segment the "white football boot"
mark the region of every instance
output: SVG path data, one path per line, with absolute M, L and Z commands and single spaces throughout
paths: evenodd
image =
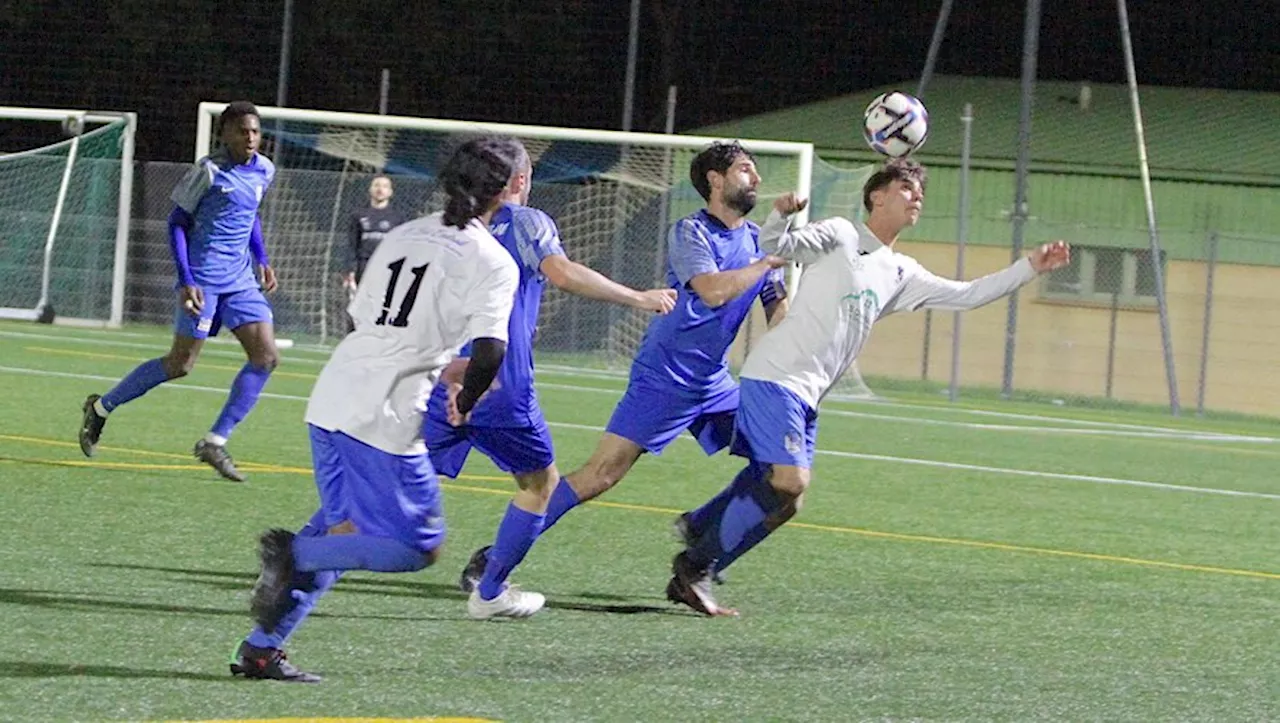
M 530 617 L 543 608 L 546 602 L 545 596 L 539 593 L 523 591 L 516 585 L 508 585 L 498 596 L 491 600 L 485 600 L 481 598 L 478 585 L 470 594 L 467 605 L 467 611 L 470 619 L 483 620 L 497 617 L 522 618 Z

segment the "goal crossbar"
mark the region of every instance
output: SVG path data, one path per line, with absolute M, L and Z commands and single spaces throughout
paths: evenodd
M 79 326 L 105 326 L 117 328 L 123 324 L 125 280 L 127 266 L 133 184 L 133 167 L 137 113 L 129 112 L 0 106 L 0 120 L 64 122 L 74 120 L 82 127 L 87 123 L 101 124 L 124 123 L 120 152 L 120 170 L 113 255 L 110 309 L 106 320 L 69 317 L 56 317 L 56 323 Z M 49 281 L 53 251 L 62 214 L 70 172 L 75 162 L 82 132 L 71 139 L 39 149 L 32 149 L 11 154 L 0 154 L 0 159 L 17 157 L 69 143 L 69 150 L 52 222 L 44 245 L 40 301 L 34 309 L 0 308 L 0 318 L 27 320 L 44 320 L 50 304 Z

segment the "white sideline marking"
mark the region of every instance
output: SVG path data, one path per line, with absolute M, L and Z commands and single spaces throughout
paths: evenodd
M 1172 438 L 1184 438 L 1190 441 L 1220 441 L 1269 443 L 1280 442 L 1280 438 L 1239 435 L 1127 423 L 1077 419 L 1073 418 L 946 406 L 913 404 L 880 399 L 870 399 L 857 402 L 837 401 L 842 404 L 863 404 L 914 410 L 969 414 L 979 416 L 1060 424 L 1103 429 L 1121 429 L 1168 434 Z M 58 334 L 44 334 L 0 330 L 0 336 L 102 344 L 154 350 L 162 348 L 163 344 L 147 344 L 115 341 L 108 338 L 89 338 Z M 584 369 L 564 365 L 544 364 L 537 368 L 557 375 L 623 381 L 627 379 L 627 373 L 596 369 Z M 538 386 L 573 391 L 585 391 L 622 393 L 621 391 L 596 387 L 579 387 L 539 381 Z M 885 417 L 891 419 L 923 423 L 963 425 L 967 423 L 924 419 L 917 417 Z M 322 365 L 326 360 L 288 355 L 287 362 Z M 320 353 L 332 351 L 325 347 L 308 344 L 295 346 L 293 350 Z M 105 330 L 78 330 L 110 336 L 114 335 L 145 336 L 141 333 Z M 866 414 L 828 407 L 823 408 L 822 412 L 828 414 Z M 239 354 L 206 349 L 203 354 L 240 358 Z M 975 425 L 971 428 L 1004 431 L 1002 427 Z M 1047 431 L 1067 433 L 1071 430 L 1042 428 Z M 1136 434 L 1129 436 L 1140 437 L 1149 435 Z M 1021 428 L 1031 431 L 1035 428 Z
M 986 424 L 932 419 L 908 416 L 882 415 L 823 406 L 822 413 L 832 415 L 858 417 L 936 426 L 949 426 L 992 431 L 1037 432 L 1055 434 L 1088 434 L 1160 439 L 1183 439 L 1191 441 L 1254 443 L 1266 444 L 1280 442 L 1277 438 L 1252 435 L 1242 435 L 1154 426 L 972 409 L 909 404 L 869 399 L 866 404 L 906 409 L 970 414 L 981 416 L 1092 427 L 1093 429 Z M 159 345 L 100 338 L 87 338 L 70 335 L 7 331 L 0 330 L 0 337 L 6 337 L 99 344 L 158 351 Z M 582 370 L 556 365 L 544 365 L 541 369 L 555 374 L 607 380 L 626 379 L 606 370 Z M 539 381 L 538 388 L 620 394 L 620 389 L 581 386 Z M 321 366 L 326 360 L 289 355 L 285 359 L 289 362 Z M 240 359 L 240 353 L 206 348 L 201 355 Z M 108 330 L 100 330 L 102 334 L 118 334 Z
M 1117 478 L 974 465 L 922 459 L 818 449 L 817 454 L 837 457 L 990 473 L 1103 484 L 1129 486 L 1167 491 L 1186 492 L 1261 499 L 1280 500 L 1280 494 L 1202 487 Z M 113 382 L 119 381 L 116 377 L 14 367 L 0 366 L 0 372 L 40 376 Z M 210 392 L 225 395 L 228 389 L 180 383 L 162 384 L 163 389 Z M 604 431 L 602 427 L 572 423 L 548 422 L 549 426 L 570 429 L 590 431 L 598 433 Z M 307 397 L 263 392 L 261 397 L 302 402 L 307 402 Z M 678 438 L 690 442 L 696 441 L 684 434 Z
M 979 430 L 1036 433 L 1090 435 L 1162 439 L 1179 439 L 1192 441 L 1274 443 L 1280 440 L 1269 437 L 1234 435 L 1222 433 L 1152 427 L 1145 428 L 1135 425 L 1121 425 L 1117 428 L 1098 428 L 1082 429 L 1067 427 L 1055 427 L 990 424 L 871 413 L 824 407 L 820 411 L 825 415 L 866 418 L 914 424 L 955 427 Z M 605 393 L 620 395 L 620 390 L 602 387 L 581 386 L 538 381 L 537 388 L 571 391 Z M 1069 421 L 1045 417 L 1049 421 Z M 1094 422 L 1099 425 L 1107 423 Z
M 1127 428 L 1089 428 L 1055 427 L 1024 425 L 1007 425 L 897 416 L 823 408 L 822 414 L 904 422 L 926 425 L 958 427 L 979 430 L 1080 435 L 1115 436 L 1161 439 L 1179 439 L 1194 441 L 1273 443 L 1279 441 L 1275 438 L 1254 436 L 1234 435 L 1222 433 L 1171 429 L 1159 431 L 1163 428 L 1148 428 L 1157 431 L 1140 431 Z
M 166 348 L 164 344 L 157 343 L 153 344 L 106 339 L 88 338 L 26 332 L 0 331 L 0 337 L 8 337 L 49 341 L 61 341 L 82 344 L 91 344 L 150 350 L 151 353 L 164 353 Z M 234 341 L 221 342 L 216 338 L 201 350 L 201 356 L 244 359 L 244 352 L 228 351 L 209 347 L 238 343 Z M 289 363 L 299 362 L 321 366 L 327 361 L 289 355 L 286 358 Z M 290 348 L 282 346 L 282 349 Z

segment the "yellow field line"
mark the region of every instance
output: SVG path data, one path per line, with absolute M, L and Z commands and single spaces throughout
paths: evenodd
M 264 473 L 281 473 L 311 475 L 313 470 L 309 468 L 248 461 L 237 462 L 237 466 L 246 470 Z M 176 465 L 169 467 L 139 463 L 111 463 L 88 461 L 68 461 L 65 466 L 108 467 L 120 469 L 174 469 L 201 468 L 203 465 Z M 68 447 L 79 449 L 79 443 L 55 439 L 7 434 L 0 434 L 0 440 L 20 442 L 43 446 Z M 159 452 L 140 449 L 99 445 L 98 450 L 119 452 L 135 455 L 187 460 L 192 459 L 191 455 Z M 508 476 L 478 475 L 459 475 L 460 479 L 501 482 L 511 482 L 512 478 Z M 23 460 L 35 463 L 56 464 L 58 460 Z
M 392 718 L 380 717 L 376 718 L 360 717 L 326 717 L 299 718 L 295 717 L 264 719 L 235 719 L 192 721 L 188 723 L 429 723 L 497 723 L 491 719 L 464 717 L 432 717 Z M 170 721 L 167 723 L 182 723 L 182 721 Z
M 130 361 L 138 362 L 141 356 L 131 356 L 78 351 L 36 346 L 25 346 L 24 350 L 49 354 L 90 358 Z M 317 378 L 317 374 L 311 374 L 283 371 L 273 371 L 273 376 L 312 380 Z M 198 362 L 198 368 L 231 371 L 239 371 L 241 367 L 222 365 L 205 362 Z
M 1276 580 L 1280 580 L 1280 573 L 1163 561 L 1096 553 L 935 536 L 881 531 L 870 529 L 799 522 L 790 522 L 787 527 L 816 531 L 854 535 L 876 539 L 956 546 L 1143 566 L 1148 567 Z M 141 463 L 112 463 L 75 460 L 30 459 L 8 458 L 10 462 L 92 468 L 153 470 L 197 468 L 197 465 L 153 465 Z M 640 504 L 594 500 L 585 504 L 599 507 L 671 515 L 681 514 L 684 510 Z M 313 470 L 307 468 L 246 462 L 241 466 L 250 471 L 311 475 Z M 510 490 L 442 482 L 442 487 L 449 490 L 496 495 L 510 495 Z M 1 434 L 0 439 L 52 446 L 79 446 L 60 440 Z M 510 477 L 459 475 L 457 479 L 484 481 L 509 481 Z M 160 454 L 117 447 L 117 451 L 144 454 Z

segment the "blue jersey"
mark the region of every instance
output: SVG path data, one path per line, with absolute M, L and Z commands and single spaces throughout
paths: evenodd
M 273 179 L 276 167 L 269 159 L 257 153 L 245 164 L 235 164 L 223 149 L 200 160 L 174 189 L 170 199 L 194 218 L 194 224 L 187 234 L 189 265 L 195 282 L 206 290 L 221 293 L 258 288 L 249 247 L 250 234 L 263 196 Z
M 472 411 L 470 425 L 488 427 L 523 427 L 537 424 L 541 418 L 534 387 L 533 344 L 545 280 L 540 270 L 541 262 L 549 256 L 564 254 L 557 227 L 553 219 L 542 210 L 504 203 L 493 215 L 490 222 L 490 231 L 515 260 L 520 274 L 508 331 L 507 351 L 494 383 L 489 392 Z M 461 356 L 469 356 L 470 344 L 462 350 Z
M 704 208 L 680 220 L 672 226 L 668 235 L 667 279 L 678 292 L 674 310 L 667 315 L 654 317 L 648 328 L 635 358 L 632 372 L 697 396 L 716 393 L 735 386 L 727 365 L 728 350 L 757 297 L 767 304 L 786 296 L 781 269 L 772 270 L 739 296 L 716 308 L 706 305 L 688 283 L 696 275 L 744 268 L 764 256 L 758 245 L 759 226 L 749 221 L 731 230 Z

